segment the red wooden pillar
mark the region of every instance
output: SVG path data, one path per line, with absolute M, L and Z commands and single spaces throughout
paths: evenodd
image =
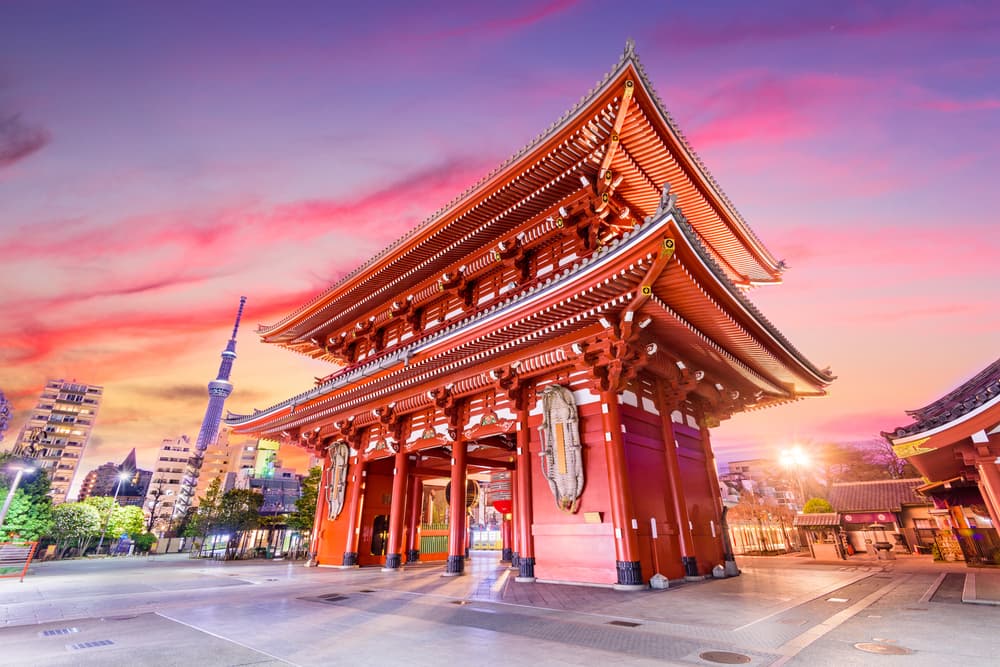
M 712 536 L 715 540 L 715 544 L 719 547 L 717 552 L 725 560 L 724 547 L 722 494 L 714 454 L 712 450 L 710 438 L 710 431 L 707 425 L 703 410 L 699 416 L 701 442 L 705 459 L 706 471 L 710 486 L 710 494 L 713 499 L 713 508 L 715 516 L 711 523 Z
M 698 576 L 698 570 L 696 554 L 682 481 L 677 450 L 677 443 L 671 416 L 674 407 L 667 402 L 662 384 L 658 383 L 657 389 L 658 407 L 661 415 L 662 433 L 670 497 L 674 508 L 674 518 L 677 525 L 682 561 L 686 576 Z
M 519 567 L 518 563 L 520 547 L 520 527 L 519 511 L 520 503 L 518 493 L 518 474 L 515 468 L 512 474 L 511 500 L 512 498 L 511 543 L 512 552 L 510 559 L 511 567 L 515 569 Z M 519 467 L 519 462 L 516 467 Z
M 317 489 L 317 505 L 312 529 L 310 535 L 309 555 L 306 566 L 316 566 L 320 564 L 317 555 L 321 527 L 327 512 L 328 500 L 328 491 L 329 477 L 331 473 L 329 466 L 329 457 L 324 456 L 323 463 L 323 469 Z
M 422 517 L 423 483 L 420 478 L 414 477 L 411 483 L 408 505 L 408 521 L 406 563 L 418 562 L 420 553 L 419 549 L 420 539 L 419 531 Z
M 511 546 L 512 538 L 511 515 L 508 513 L 503 513 L 501 521 L 501 533 L 502 543 L 501 562 L 506 563 L 510 563 L 512 556 L 512 550 Z
M 351 492 L 348 510 L 347 523 L 348 531 L 342 565 L 346 567 L 356 567 L 358 563 L 358 545 L 362 512 L 363 494 L 365 484 L 366 462 L 356 457 L 351 480 Z
M 617 581 L 616 589 L 634 589 L 643 588 L 643 579 L 638 552 L 638 526 L 634 514 L 631 489 L 629 481 L 621 425 L 621 419 L 617 392 L 605 390 L 601 392 L 606 441 L 605 447 L 612 519 L 615 533 Z
M 389 532 L 384 571 L 398 570 L 402 563 L 403 531 L 409 458 L 400 445 L 400 450 L 395 456 L 395 462 L 389 521 Z
M 518 575 L 514 580 L 520 582 L 535 582 L 534 566 L 535 558 L 532 533 L 531 460 L 529 448 L 528 415 L 527 410 L 518 410 L 516 473 L 515 487 L 516 493 L 517 528 L 519 541 L 517 559 Z
M 467 442 L 460 436 L 452 446 L 450 493 L 449 552 L 444 576 L 458 576 L 464 572 L 464 563 L 466 548 L 466 495 L 467 473 Z

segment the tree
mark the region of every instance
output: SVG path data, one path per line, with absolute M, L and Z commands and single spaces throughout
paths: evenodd
M 234 558 L 236 550 L 242 537 L 243 532 L 257 527 L 260 522 L 259 511 L 263 503 L 263 496 L 255 490 L 249 489 L 233 489 L 223 494 L 219 507 L 217 528 L 225 531 L 229 536 L 226 551 L 226 560 Z
M 140 554 L 147 553 L 151 550 L 152 546 L 156 543 L 157 539 L 155 535 L 149 532 L 145 532 L 137 535 L 134 538 L 135 552 Z
M 98 535 L 101 529 L 102 519 L 97 509 L 91 504 L 79 502 L 75 503 L 64 503 L 55 507 L 52 511 L 52 528 L 50 534 L 56 542 L 60 558 L 68 547 L 75 546 L 80 554 L 84 553 L 91 540 Z
M 865 449 L 865 456 L 867 461 L 885 471 L 891 479 L 903 479 L 920 477 L 919 471 L 908 460 L 899 458 L 895 453 L 891 444 L 883 438 L 878 437 L 859 445 Z
M 200 545 L 203 545 L 207 536 L 213 532 L 217 526 L 222 498 L 220 478 L 215 478 L 208 487 L 204 496 L 199 498 L 197 507 L 190 511 L 185 518 L 186 524 L 183 528 L 183 535 L 187 537 L 201 537 Z
M 162 483 L 158 483 L 156 487 L 150 490 L 148 496 L 152 500 L 148 508 L 148 515 L 146 519 L 145 528 L 146 532 L 151 532 L 154 525 L 158 518 L 156 513 L 166 496 Z
M 107 535 L 113 538 L 117 538 L 123 534 L 127 534 L 133 537 L 143 532 L 144 522 L 144 516 L 141 508 L 137 506 L 116 506 L 113 509 L 108 525 Z
M 310 532 L 314 525 L 319 489 L 322 473 L 322 467 L 316 466 L 309 470 L 308 474 L 303 478 L 300 487 L 300 496 L 295 505 L 295 511 L 289 515 L 287 522 L 289 528 L 303 532 Z
M 37 470 L 33 473 L 25 475 L 12 500 L 8 513 L 0 530 L 0 537 L 5 538 L 9 535 L 15 535 L 28 540 L 36 540 L 50 532 L 52 519 L 52 503 L 49 495 L 50 481 L 44 470 Z M 1 453 L 0 461 L 0 504 L 5 500 L 14 476 L 7 472 L 7 464 L 11 462 L 23 463 L 25 459 L 6 453 Z
M 827 500 L 817 497 L 813 497 L 806 502 L 803 508 L 803 514 L 830 513 L 834 511 L 832 505 Z
M 48 534 L 52 527 L 52 510 L 51 499 L 47 497 L 39 499 L 30 495 L 24 490 L 19 488 L 15 494 L 4 522 L 0 529 L 0 537 L 16 536 L 26 540 L 35 541 Z M 7 489 L 1 489 L 0 497 L 6 497 Z

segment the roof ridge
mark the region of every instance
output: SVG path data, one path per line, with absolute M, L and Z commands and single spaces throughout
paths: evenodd
M 483 186 L 518 159 L 540 143 L 570 117 L 582 108 L 630 61 L 639 62 L 635 58 L 633 40 L 628 40 L 625 49 L 615 66 L 610 70 L 584 95 L 575 104 L 562 114 L 544 130 L 531 139 L 528 143 L 494 168 L 481 178 L 387 246 L 308 302 L 271 326 L 262 325 L 258 327 L 258 334 L 265 334 L 294 319 L 330 293 L 347 283 L 359 274 L 387 256 L 395 248 L 414 236 Z

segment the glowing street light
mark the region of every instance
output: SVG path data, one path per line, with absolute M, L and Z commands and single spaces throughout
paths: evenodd
M 30 473 L 34 472 L 35 468 L 24 464 L 16 464 L 7 467 L 11 470 L 16 471 L 14 480 L 8 492 L 0 513 L 0 527 L 4 522 L 13 499 L 22 477 L 23 473 Z
M 117 482 L 112 504 L 110 508 L 103 524 L 99 541 L 96 552 L 99 556 L 106 530 L 115 506 L 117 505 L 117 499 L 122 483 L 132 478 L 132 473 L 126 472 L 120 472 L 117 477 Z

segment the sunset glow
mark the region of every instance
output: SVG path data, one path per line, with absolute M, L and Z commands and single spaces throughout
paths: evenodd
M 0 383 L 16 415 L 2 447 L 10 445 L 48 377 L 104 385 L 104 401 L 80 474 L 137 448 L 140 466 L 150 467 L 162 438 L 196 434 L 240 295 L 248 295 L 227 408 L 245 414 L 306 390 L 334 368 L 258 341 L 255 324 L 272 324 L 308 301 L 440 208 L 554 122 L 608 71 L 631 36 L 665 106 L 764 245 L 789 265 L 782 285 L 752 289 L 750 299 L 808 358 L 837 375 L 828 397 L 735 416 L 713 432 L 717 460 L 772 455 L 795 444 L 869 440 L 996 359 L 1000 319 L 997 288 L 1000 151 L 1000 12 L 995 5 L 738 3 L 695 6 L 656 2 L 608 4 L 560 0 L 545 3 L 513 2 L 495 10 L 464 2 L 432 13 L 409 3 L 366 3 L 335 9 L 335 3 L 148 6 L 131 3 L 4 3 L 0 8 Z

